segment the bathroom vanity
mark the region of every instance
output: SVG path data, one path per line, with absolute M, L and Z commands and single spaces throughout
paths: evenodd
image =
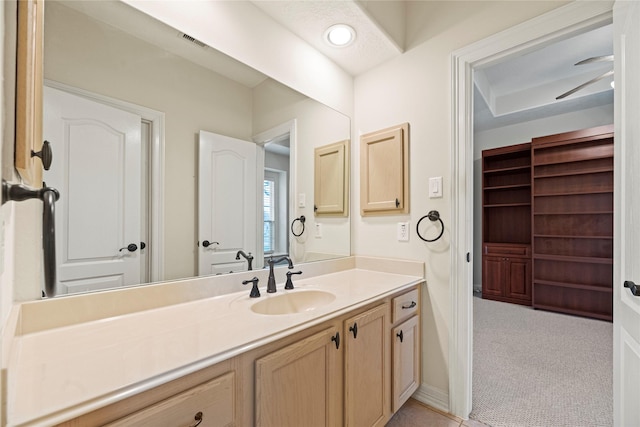
M 8 425 L 198 425 L 206 426 L 247 425 L 270 426 L 295 425 L 384 425 L 420 384 L 420 288 L 424 282 L 423 263 L 352 257 L 340 261 L 319 263 L 295 281 L 293 290 L 284 291 L 284 269 L 276 269 L 277 292 L 250 299 L 248 287 L 239 286 L 240 291 L 175 303 L 165 300 L 158 307 L 111 316 L 107 312 L 101 317 L 37 331 L 27 317 L 39 312 L 32 307 L 22 311 L 26 318 L 17 317 L 9 367 L 7 412 Z M 264 275 L 266 271 L 206 278 L 210 281 L 241 281 L 249 273 Z M 88 309 L 81 296 L 68 298 L 66 304 L 76 304 L 79 311 Z M 173 296 L 182 284 L 187 294 L 192 283 L 173 283 Z M 151 286 L 148 292 L 160 292 Z

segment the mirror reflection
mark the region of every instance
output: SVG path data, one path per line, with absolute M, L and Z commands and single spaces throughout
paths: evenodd
M 43 132 L 54 150 L 53 164 L 44 176 L 46 184 L 59 189 L 62 196 L 56 207 L 58 278 L 58 294 L 76 293 L 207 274 L 217 274 L 248 269 L 250 257 L 253 269 L 265 267 L 265 257 L 289 253 L 295 264 L 350 255 L 349 217 L 314 217 L 314 148 L 349 138 L 349 118 L 216 51 L 184 33 L 163 24 L 118 1 L 47 1 L 45 5 L 44 88 Z M 299 237 L 292 236 L 291 221 L 305 214 L 305 232 Z M 237 153 L 249 146 L 253 160 L 242 160 Z

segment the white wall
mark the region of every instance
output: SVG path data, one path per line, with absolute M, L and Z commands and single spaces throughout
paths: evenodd
M 306 216 L 305 233 L 294 240 L 290 247 L 290 254 L 298 261 L 307 260 L 306 255 L 311 253 L 334 254 L 344 256 L 350 255 L 350 219 L 343 217 L 330 218 L 326 217 L 315 217 L 313 208 L 314 192 L 314 148 L 348 139 L 350 132 L 350 121 L 348 117 L 318 102 L 304 96 L 269 79 L 254 88 L 254 134 L 258 134 L 294 119 L 296 120 L 295 169 L 295 187 L 291 196 L 297 199 L 298 194 L 305 194 L 306 206 L 301 209 L 296 202 L 293 217 Z M 315 237 L 314 232 L 316 222 L 322 225 L 322 238 Z
M 252 93 L 251 89 L 174 55 L 168 53 L 157 47 L 90 18 L 67 7 L 52 2 L 46 4 L 45 25 L 45 78 L 156 110 L 165 113 L 164 235 L 165 253 L 165 276 L 166 280 L 196 276 L 197 242 L 197 148 L 199 131 L 204 130 L 250 141 L 252 133 Z
M 123 0 L 123 1 L 175 28 L 187 32 L 192 36 L 230 56 L 260 71 L 270 77 L 304 94 L 350 116 L 353 109 L 353 79 L 333 62 L 298 37 L 291 33 L 248 1 L 190 1 L 187 8 L 184 2 L 172 1 Z
M 459 2 L 409 2 L 407 14 L 407 53 L 357 77 L 355 81 L 353 180 L 352 188 L 359 189 L 359 175 L 358 138 L 361 134 L 405 122 L 410 122 L 410 215 L 363 218 L 359 216 L 359 201 L 357 192 L 352 198 L 353 252 L 359 255 L 386 256 L 424 261 L 426 265 L 426 285 L 422 303 L 423 372 L 421 394 L 423 399 L 446 410 L 448 403 L 448 337 L 451 326 L 450 276 L 450 220 L 451 130 L 451 52 L 564 4 L 560 2 L 522 1 L 518 2 Z M 415 228 L 417 221 L 431 209 L 440 211 L 445 227 L 444 235 L 438 242 L 426 243 L 416 237 Z M 427 199 L 428 177 L 444 176 L 444 198 Z M 396 237 L 396 222 L 408 220 L 412 231 L 409 242 L 397 242 Z
M 546 118 L 512 125 L 480 132 L 474 133 L 474 254 L 482 254 L 482 166 L 481 162 L 482 150 L 516 144 L 530 142 L 532 138 L 599 126 L 613 123 L 613 103 L 583 110 L 578 112 L 568 113 Z M 482 257 L 477 255 L 474 259 L 474 273 L 473 278 L 474 290 L 481 290 L 482 276 Z

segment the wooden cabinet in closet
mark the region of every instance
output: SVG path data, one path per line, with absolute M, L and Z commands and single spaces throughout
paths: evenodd
M 613 240 L 613 126 L 595 128 L 532 139 L 533 195 L 532 231 L 533 261 L 533 307 L 537 308 L 608 320 L 612 320 Z
M 482 160 L 483 171 L 482 180 L 482 203 L 483 269 L 482 298 L 527 305 L 531 303 L 531 143 L 525 143 L 482 151 Z

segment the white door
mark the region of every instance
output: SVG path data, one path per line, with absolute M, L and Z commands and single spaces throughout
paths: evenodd
M 43 130 L 44 138 L 51 142 L 53 153 L 53 162 L 50 170 L 43 175 L 46 184 L 59 190 L 62 197 L 56 204 L 56 246 L 58 269 L 57 294 L 73 293 L 131 285 L 141 282 L 140 254 L 141 188 L 141 118 L 136 115 L 50 87 L 44 87 Z M 138 249 L 131 251 L 126 248 L 132 243 Z
M 614 211 L 615 225 L 614 292 L 614 426 L 640 426 L 640 406 L 637 401 L 640 394 L 640 296 L 634 296 L 631 290 L 622 286 L 625 281 L 633 282 L 640 287 L 640 161 L 640 77 L 640 2 L 617 1 L 614 6 L 615 102 L 615 188 L 614 197 L 616 204 Z
M 258 183 L 257 179 L 256 156 L 257 146 L 253 143 L 200 130 L 199 147 L 198 202 L 198 275 L 205 275 L 247 270 L 248 264 L 244 257 L 236 261 L 236 255 L 239 250 L 255 255 L 257 244 L 257 225 L 258 221 L 257 196 Z M 255 258 L 252 265 L 258 268 L 262 268 L 261 262 Z

